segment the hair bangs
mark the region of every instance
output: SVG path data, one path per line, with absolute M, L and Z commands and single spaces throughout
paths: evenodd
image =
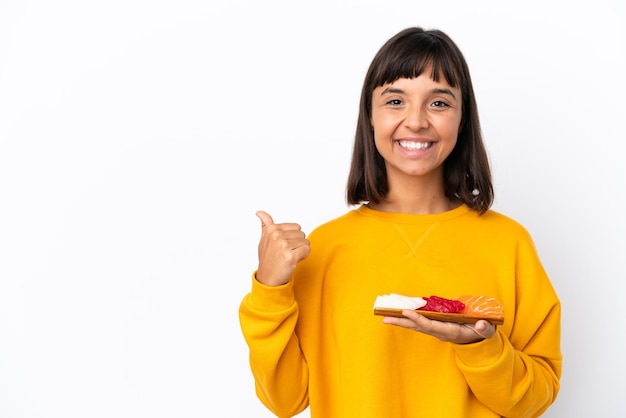
M 395 81 L 401 78 L 416 78 L 430 70 L 430 78 L 437 82 L 443 80 L 452 87 L 460 87 L 462 78 L 458 72 L 459 66 L 458 57 L 454 57 L 449 48 L 442 44 L 441 40 L 434 36 L 427 34 L 419 34 L 419 36 L 408 37 L 398 42 L 388 51 L 384 61 L 389 64 L 378 66 L 378 74 L 373 74 L 373 87 L 378 87 Z

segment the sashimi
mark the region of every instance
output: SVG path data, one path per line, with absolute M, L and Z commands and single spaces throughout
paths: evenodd
M 504 314 L 502 305 L 498 300 L 492 297 L 469 295 L 464 295 L 456 299 L 465 305 L 464 309 L 459 312 L 468 315 L 495 318 L 501 318 Z
M 374 304 L 374 315 L 403 317 L 402 309 L 413 309 L 428 318 L 441 321 L 463 323 L 474 323 L 479 320 L 484 319 L 497 326 L 504 322 L 504 312 L 501 303 L 493 297 L 466 295 L 453 299 L 449 299 L 437 296 L 423 297 L 413 297 L 393 294 L 378 296 Z

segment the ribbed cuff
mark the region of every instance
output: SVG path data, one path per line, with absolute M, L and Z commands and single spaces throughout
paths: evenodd
M 277 286 L 268 286 L 258 281 L 255 276 L 256 274 L 256 270 L 252 275 L 252 289 L 248 297 L 248 303 L 252 308 L 275 311 L 281 311 L 291 307 L 295 302 L 293 287 L 293 283 L 290 279 L 286 284 Z
M 484 340 L 473 344 L 456 344 L 455 349 L 459 360 L 466 365 L 473 368 L 489 366 L 497 362 L 503 354 L 504 341 L 500 332 L 496 331 L 493 337 Z

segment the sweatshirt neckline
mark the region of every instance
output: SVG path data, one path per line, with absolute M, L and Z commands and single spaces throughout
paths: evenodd
M 435 214 L 415 214 L 392 212 L 386 212 L 372 209 L 363 204 L 354 210 L 362 215 L 379 219 L 384 221 L 391 222 L 411 224 L 429 224 L 429 223 L 445 221 L 468 213 L 471 209 L 466 204 L 462 204 L 456 208 L 443 212 Z

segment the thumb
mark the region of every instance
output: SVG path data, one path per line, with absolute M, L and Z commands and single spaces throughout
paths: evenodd
M 256 213 L 257 217 L 261 220 L 262 227 L 266 227 L 265 226 L 274 224 L 274 222 L 271 216 L 267 213 L 263 211 L 257 211 Z
M 495 327 L 491 325 L 488 321 L 482 320 L 478 321 L 475 325 L 475 330 L 477 334 L 484 338 L 488 338 L 492 337 L 495 333 Z

